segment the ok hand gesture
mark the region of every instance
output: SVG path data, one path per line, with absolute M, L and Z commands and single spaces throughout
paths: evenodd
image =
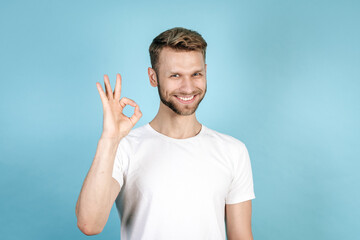
M 109 79 L 105 73 L 104 77 L 104 81 L 106 92 L 104 92 L 100 83 L 96 81 L 96 85 L 102 102 L 103 108 L 103 130 L 101 138 L 109 138 L 117 140 L 121 140 L 121 138 L 125 137 L 135 125 L 142 115 L 139 106 L 132 100 L 128 98 L 124 97 L 120 99 L 121 91 L 121 75 L 119 74 L 116 75 L 116 83 L 114 93 L 112 91 Z M 123 110 L 126 105 L 129 105 L 135 107 L 134 113 L 130 118 L 123 114 Z

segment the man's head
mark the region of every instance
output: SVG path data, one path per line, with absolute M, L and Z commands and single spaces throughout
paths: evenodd
M 151 85 L 155 87 L 157 86 L 161 102 L 167 106 L 177 114 L 182 115 L 189 115 L 193 114 L 204 97 L 206 92 L 206 67 L 205 60 L 207 43 L 200 34 L 194 31 L 183 28 L 172 28 L 162 33 L 155 38 L 149 48 L 152 67 L 148 69 L 149 76 Z

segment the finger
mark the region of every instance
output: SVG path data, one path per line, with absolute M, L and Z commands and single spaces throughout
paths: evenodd
M 106 92 L 106 94 L 109 99 L 113 99 L 113 96 L 110 83 L 108 76 L 105 73 L 104 77 L 104 81 Z
M 122 99 L 121 97 L 119 104 L 120 102 L 121 110 L 122 112 L 123 108 L 125 108 L 126 105 L 129 105 L 134 107 L 138 104 L 134 103 L 136 102 L 128 98 L 124 97 Z
M 103 104 L 103 105 L 107 102 L 107 98 L 105 93 L 102 88 L 101 84 L 98 82 L 96 82 L 97 89 L 99 93 L 101 100 Z
M 116 83 L 114 93 L 114 98 L 115 100 L 119 100 L 121 95 L 121 75 L 119 74 L 117 74 L 116 79 Z
M 136 105 L 135 108 L 134 113 L 130 118 L 130 119 L 134 126 L 137 123 L 142 116 L 142 112 L 140 110 L 139 105 Z

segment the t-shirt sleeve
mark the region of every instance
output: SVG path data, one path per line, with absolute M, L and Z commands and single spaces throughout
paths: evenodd
M 228 204 L 232 204 L 250 200 L 255 198 L 253 183 L 252 171 L 249 154 L 245 144 L 241 143 L 241 146 L 237 148 L 234 160 L 235 160 L 234 165 L 234 170 L 233 179 L 230 185 L 228 193 L 224 203 Z
M 114 161 L 112 176 L 120 185 L 120 187 L 122 187 L 124 182 L 125 173 L 128 165 L 129 159 L 129 147 L 127 143 L 126 138 L 122 138 L 118 146 Z

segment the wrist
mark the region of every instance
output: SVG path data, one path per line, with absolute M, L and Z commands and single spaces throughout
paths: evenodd
M 105 132 L 103 131 L 100 138 L 101 139 L 112 141 L 120 141 L 124 136 L 120 134 L 111 133 Z
M 118 144 L 121 140 L 124 137 L 120 136 L 114 136 L 112 137 L 101 135 L 101 138 L 100 136 L 99 142 L 104 142 Z

